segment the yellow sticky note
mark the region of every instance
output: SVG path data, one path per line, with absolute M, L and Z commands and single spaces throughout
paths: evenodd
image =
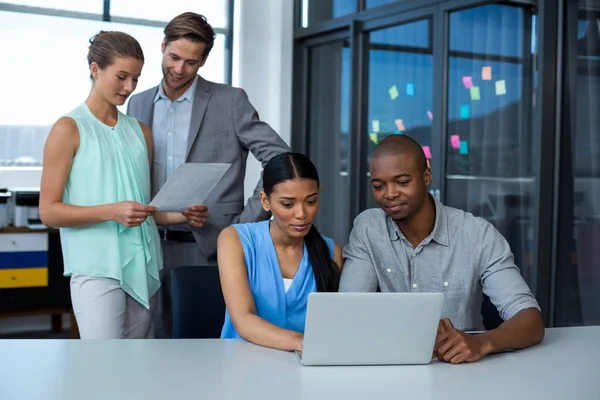
M 506 84 L 505 80 L 498 80 L 500 81 L 496 81 L 495 86 L 496 84 L 496 95 L 505 95 L 506 93 Z
M 480 100 L 480 88 L 477 86 L 473 86 L 470 90 L 470 95 L 472 100 Z
M 370 139 L 374 144 L 378 144 L 378 137 L 377 133 L 370 133 L 369 135 Z
M 485 80 L 491 80 L 492 78 L 492 67 L 490 66 L 486 66 L 482 67 L 482 79 Z
M 399 96 L 399 92 L 396 86 L 397 85 L 394 85 L 390 87 L 388 91 L 390 96 L 391 100 L 394 100 Z
M 379 120 L 373 120 L 372 123 L 372 131 L 376 133 L 378 133 L 380 130 L 380 124 Z

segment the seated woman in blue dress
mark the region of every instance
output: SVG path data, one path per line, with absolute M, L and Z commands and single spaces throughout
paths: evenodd
M 263 170 L 263 191 L 260 195 L 263 208 L 272 214 L 273 220 L 234 225 L 223 230 L 218 239 L 218 261 L 221 283 L 227 308 L 221 338 L 241 338 L 262 346 L 291 351 L 302 349 L 308 295 L 313 292 L 337 292 L 343 263 L 340 246 L 318 232 L 313 223 L 319 208 L 319 179 L 317 171 L 312 162 L 304 154 L 288 152 L 272 157 Z

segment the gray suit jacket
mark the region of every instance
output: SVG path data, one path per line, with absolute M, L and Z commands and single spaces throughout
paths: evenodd
M 244 206 L 244 183 L 248 150 L 265 166 L 272 157 L 280 153 L 289 151 L 289 147 L 269 125 L 259 120 L 258 114 L 251 104 L 244 90 L 227 85 L 210 82 L 199 76 L 194 98 L 187 150 L 186 162 L 203 163 L 232 163 L 230 168 L 205 202 L 209 211 L 209 217 L 204 227 L 192 229 L 196 240 L 205 259 L 216 263 L 217 238 L 222 229 L 234 223 L 252 222 L 269 218 L 269 214 L 264 211 L 260 203 L 259 193 L 262 188 L 262 178 L 258 183 L 252 196 Z M 158 90 L 157 86 L 131 97 L 128 106 L 128 114 L 143 122 L 152 128 L 154 107 L 154 99 Z M 152 174 L 164 174 L 153 162 Z M 153 188 L 153 196 L 161 188 Z

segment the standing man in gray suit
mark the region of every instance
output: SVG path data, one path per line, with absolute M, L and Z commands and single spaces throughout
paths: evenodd
M 172 337 L 171 299 L 169 275 L 172 268 L 185 265 L 216 265 L 217 238 L 222 229 L 234 223 L 252 222 L 269 218 L 260 204 L 259 193 L 262 188 L 262 180 L 258 182 L 252 197 L 244 205 L 244 183 L 248 150 L 264 165 L 274 156 L 290 149 L 273 129 L 259 119 L 244 90 L 208 81 L 196 74 L 206 61 L 214 43 L 215 33 L 204 16 L 187 11 L 171 20 L 164 30 L 162 67 L 163 79 L 159 85 L 132 97 L 128 105 L 128 113 L 152 128 L 154 148 L 152 167 L 152 197 L 156 194 L 173 170 L 183 163 L 232 163 L 230 168 L 203 205 L 191 205 L 184 213 L 188 224 L 164 226 L 160 229 L 164 260 L 159 296 L 153 322 L 157 339 Z

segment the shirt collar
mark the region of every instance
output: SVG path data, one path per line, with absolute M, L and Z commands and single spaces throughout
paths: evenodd
M 431 196 L 430 199 L 433 199 L 436 213 L 434 228 L 430 235 L 423 241 L 426 244 L 433 240 L 441 245 L 449 246 L 449 237 L 448 230 L 449 230 L 446 211 L 444 205 L 439 201 Z M 388 214 L 386 218 L 389 235 L 391 240 L 395 241 L 405 237 L 396 223 Z
M 185 100 L 192 102 L 196 89 L 198 83 L 199 75 L 196 75 L 192 84 L 175 102 L 181 102 Z M 158 100 L 165 99 L 171 101 L 164 92 L 163 87 L 162 81 L 158 86 L 158 90 L 156 95 L 154 99 L 155 104 Z

